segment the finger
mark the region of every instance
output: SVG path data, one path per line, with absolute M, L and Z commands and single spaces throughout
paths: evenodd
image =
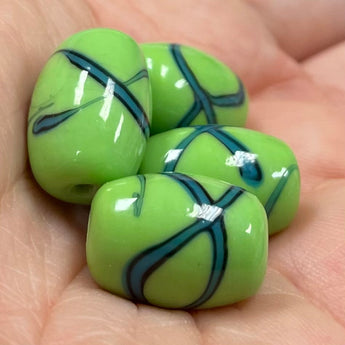
M 4 48 L 0 56 L 0 73 L 1 77 L 0 86 L 1 94 L 0 111 L 1 115 L 0 134 L 0 155 L 2 167 L 7 169 L 0 169 L 0 195 L 16 181 L 26 167 L 26 122 L 28 108 L 33 87 L 41 68 L 60 41 L 76 31 L 83 29 L 92 22 L 92 17 L 87 8 L 82 1 L 74 1 L 67 6 L 61 1 L 51 1 L 49 6 L 42 8 L 38 1 L 22 1 L 2 0 L 0 4 L 0 45 Z
M 345 23 L 344 19 L 345 7 L 345 2 L 341 0 L 320 0 L 316 1 L 304 0 L 284 0 L 280 1 L 270 0 L 247 0 L 261 15 L 270 31 L 272 32 L 282 49 L 295 59 L 302 60 L 320 51 L 345 39 Z
M 316 86 L 307 78 L 302 78 L 271 87 L 256 96 L 252 100 L 251 111 L 247 125 L 251 128 L 277 137 L 285 141 L 292 149 L 296 156 L 301 172 L 301 182 L 302 193 L 309 191 L 327 178 L 345 178 L 344 164 L 338 157 L 345 155 L 345 138 L 342 133 L 345 124 L 344 111 L 345 95 L 335 102 L 333 95 Z
M 17 183 L 9 192 L 2 196 L 0 214 L 0 344 L 37 344 L 46 318 L 61 293 L 75 275 L 85 263 L 84 251 L 86 220 L 86 209 L 75 209 L 57 202 L 39 191 L 28 179 Z M 70 216 L 66 217 L 67 210 Z
M 322 345 L 330 343 L 336 345 L 342 345 L 345 335 L 345 331 L 326 313 L 319 310 L 314 306 L 285 278 L 275 270 L 269 269 L 266 275 L 265 282 L 257 295 L 232 307 L 218 308 L 207 312 L 199 311 L 194 313 L 197 325 L 203 337 L 203 344 L 232 345 L 246 345 L 251 344 L 260 345 L 277 344 Z
M 338 322 L 345 326 L 345 215 L 345 180 L 334 180 L 325 183 L 307 194 L 301 204 L 300 211 L 296 220 L 292 226 L 278 236 L 272 238 L 270 246 L 271 264 L 287 277 L 317 305 L 323 309 L 329 311 Z
M 0 111 L 1 115 L 0 136 L 0 160 L 3 167 L 0 171 L 0 271 L 1 275 L 0 288 L 0 342 L 7 344 L 37 344 L 44 321 L 51 307 L 65 287 L 84 263 L 84 237 L 80 230 L 86 228 L 86 217 L 84 210 L 80 211 L 52 200 L 49 196 L 45 195 L 32 184 L 31 177 L 24 172 L 26 165 L 26 127 L 27 111 L 34 83 L 43 64 L 61 39 L 84 26 L 88 16 L 80 1 L 70 3 L 67 10 L 62 2 L 53 0 L 43 9 L 37 1 L 14 1 L 6 0 L 0 2 L 0 44 L 4 48 L 0 54 L 1 92 Z M 70 216 L 66 218 L 67 209 Z
M 328 89 L 330 93 L 337 93 L 337 89 L 345 94 L 345 40 L 343 42 L 337 45 L 332 47 L 321 53 L 316 55 L 311 58 L 304 61 L 303 65 L 305 70 L 312 78 L 315 82 L 326 90 Z
M 158 41 L 175 42 L 192 45 L 218 57 L 238 74 L 244 81 L 249 90 L 253 92 L 266 86 L 295 76 L 298 69 L 294 62 L 281 51 L 277 46 L 271 35 L 262 23 L 260 17 L 246 3 L 239 1 L 204 0 L 196 2 L 192 0 L 180 0 L 163 2 L 159 0 L 129 2 L 125 0 L 112 1 L 102 0 L 93 0 L 89 2 L 98 24 L 125 31 L 140 42 L 151 42 Z
M 132 345 L 136 344 L 159 345 L 163 343 L 168 345 L 173 344 L 189 345 L 200 344 L 200 337 L 192 319 L 188 313 L 181 311 L 171 311 L 148 306 L 137 306 L 129 301 L 99 289 L 92 280 L 86 268 L 73 282 L 63 295 L 58 303 L 54 308 L 51 316 L 46 325 L 41 344 L 48 345 L 106 344 L 115 344 Z

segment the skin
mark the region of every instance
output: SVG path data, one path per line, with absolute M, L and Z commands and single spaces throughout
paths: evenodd
M 0 201 L 0 343 L 4 345 L 137 344 L 186 344 L 221 345 L 320 344 L 343 345 L 345 341 L 345 244 L 344 239 L 345 189 L 344 152 L 345 104 L 345 24 L 343 17 L 345 2 L 340 0 L 320 0 L 313 2 L 305 0 L 265 0 L 237 1 L 233 0 L 117 1 L 2 0 L 0 6 L 0 43 L 3 48 L 0 57 L 0 117 Z M 99 289 L 92 281 L 85 265 L 85 237 L 88 209 L 59 202 L 45 194 L 34 182 L 27 163 L 26 142 L 26 117 L 32 90 L 40 69 L 58 44 L 74 32 L 95 26 L 105 26 L 123 30 L 139 41 L 173 41 L 191 45 L 215 55 L 237 72 L 248 88 L 251 100 L 248 127 L 275 136 L 287 142 L 294 151 L 301 168 L 302 190 L 299 212 L 293 224 L 283 232 L 271 238 L 269 248 L 269 266 L 263 286 L 255 297 L 232 306 L 206 311 L 171 311 L 134 304 Z

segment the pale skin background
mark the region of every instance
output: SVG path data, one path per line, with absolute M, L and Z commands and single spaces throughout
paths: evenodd
M 0 345 L 63 345 L 77 344 L 114 345 L 154 344 L 251 345 L 345 345 L 345 165 L 345 0 L 335 0 L 131 0 L 0 0 L 0 7 L 0 201 Z M 171 41 L 193 45 L 217 56 L 239 74 L 250 91 L 251 105 L 248 127 L 276 136 L 286 141 L 295 152 L 300 165 L 302 178 L 301 205 L 297 216 L 290 228 L 270 240 L 269 266 L 264 284 L 256 296 L 233 306 L 198 312 L 171 311 L 135 304 L 102 291 L 92 282 L 85 264 L 85 233 L 88 210 L 58 202 L 41 191 L 33 180 L 28 167 L 26 148 L 26 116 L 34 83 L 42 66 L 58 44 L 68 36 L 80 30 L 103 25 L 125 31 L 139 41 Z

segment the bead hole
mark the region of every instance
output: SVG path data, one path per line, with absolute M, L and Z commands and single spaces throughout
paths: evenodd
M 88 194 L 92 192 L 96 191 L 97 187 L 95 185 L 91 184 L 78 184 L 72 187 L 73 192 L 80 194 Z

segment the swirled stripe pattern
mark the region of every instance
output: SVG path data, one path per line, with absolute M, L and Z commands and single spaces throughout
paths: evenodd
M 140 71 L 126 82 L 122 82 L 111 73 L 96 62 L 82 53 L 68 49 L 63 49 L 56 52 L 56 54 L 63 54 L 69 61 L 73 65 L 82 70 L 87 71 L 89 76 L 102 86 L 106 88 L 110 80 L 114 84 L 113 94 L 124 106 L 129 112 L 137 123 L 146 139 L 149 135 L 149 121 L 147 115 L 139 102 L 133 94 L 128 88 L 128 85 L 142 78 L 147 78 L 148 74 L 146 68 Z M 42 134 L 56 127 L 81 110 L 94 103 L 99 101 L 104 98 L 97 98 L 86 104 L 63 111 L 58 113 L 43 115 L 37 118 L 33 125 L 32 131 L 34 135 Z
M 167 261 L 186 246 L 197 236 L 206 232 L 209 236 L 212 246 L 212 266 L 208 282 L 202 294 L 189 304 L 181 307 L 185 309 L 195 308 L 203 304 L 213 296 L 222 280 L 228 261 L 227 233 L 224 221 L 224 210 L 230 207 L 243 193 L 242 189 L 231 185 L 222 196 L 217 200 L 214 201 L 202 185 L 192 178 L 182 174 L 166 174 L 167 177 L 172 179 L 180 185 L 188 194 L 195 204 L 200 206 L 205 205 L 216 208 L 221 209 L 221 212 L 217 215 L 215 219 L 209 220 L 201 217 L 196 219 L 194 223 L 178 232 L 174 235 L 162 242 L 152 246 L 143 251 L 130 260 L 124 272 L 124 287 L 130 297 L 134 300 L 141 303 L 149 303 L 144 294 L 144 287 L 146 282 L 153 272 L 163 265 Z
M 209 125 L 205 126 L 195 126 L 193 131 L 175 147 L 176 156 L 172 159 L 165 163 L 163 170 L 165 172 L 173 172 L 186 149 L 197 137 L 203 134 L 207 134 L 212 136 L 227 148 L 231 154 L 235 154 L 237 151 L 251 154 L 250 150 L 241 142 L 226 131 L 223 130 L 223 126 L 217 125 Z M 243 165 L 238 167 L 241 177 L 248 185 L 257 186 L 262 182 L 263 178 L 262 170 L 257 160 L 255 159 L 246 161 Z
M 194 102 L 190 108 L 177 125 L 176 127 L 182 127 L 189 126 L 192 122 L 199 114 L 201 111 L 205 111 L 206 119 L 208 124 L 213 124 L 217 123 L 216 115 L 213 106 L 224 107 L 239 107 L 245 102 L 245 93 L 243 85 L 239 78 L 237 78 L 239 86 L 238 91 L 232 94 L 221 95 L 217 96 L 211 95 L 206 89 L 202 87 L 187 61 L 183 55 L 179 44 L 171 44 L 169 47 L 171 54 L 180 71 L 190 86 L 194 96 Z

